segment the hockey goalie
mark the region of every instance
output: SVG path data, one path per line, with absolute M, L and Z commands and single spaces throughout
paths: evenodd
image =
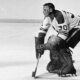
M 79 17 L 74 16 L 74 14 L 64 11 L 61 11 L 55 10 L 54 5 L 50 3 L 46 3 L 45 5 L 44 3 L 43 9 L 46 10 L 43 12 L 45 16 L 45 17 L 43 21 L 43 23 L 41 27 L 40 28 L 39 32 L 38 32 L 36 37 L 35 35 L 35 43 L 36 53 L 36 57 L 37 59 L 40 54 L 40 56 L 44 54 L 44 50 L 49 50 L 50 52 L 50 61 L 47 66 L 47 68 L 48 72 L 53 73 L 55 73 L 59 75 L 60 76 L 69 74 L 73 75 L 74 73 L 76 76 L 76 70 L 73 64 L 72 53 L 71 55 L 72 51 L 71 52 L 70 47 L 74 49 L 80 40 L 80 21 Z M 45 41 L 45 37 L 47 32 L 50 26 L 51 27 L 57 32 L 55 35 L 53 34 L 49 37 L 47 43 L 43 42 Z M 47 14 L 45 11 L 47 10 L 49 9 L 53 9 L 50 11 L 54 11 L 55 12 L 50 12 Z M 50 7 L 53 6 L 53 8 Z

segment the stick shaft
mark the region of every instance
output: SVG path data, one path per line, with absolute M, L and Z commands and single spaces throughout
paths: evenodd
M 37 62 L 35 70 L 35 76 L 36 74 L 39 62 L 40 56 L 38 56 Z

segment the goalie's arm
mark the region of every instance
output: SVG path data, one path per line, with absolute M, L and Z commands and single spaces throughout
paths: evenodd
M 40 49 L 40 45 L 43 44 L 44 44 L 44 40 L 47 32 L 51 24 L 51 21 L 49 17 L 46 17 L 43 22 L 43 23 L 38 32 L 36 36 L 35 37 L 35 42 L 36 54 L 36 58 L 38 58 L 38 55 L 41 55 L 45 52 L 41 50 Z M 37 47 L 38 47 L 38 48 L 37 49 Z

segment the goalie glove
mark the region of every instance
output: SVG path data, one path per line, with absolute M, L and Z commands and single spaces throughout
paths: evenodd
M 37 60 L 40 54 L 40 58 L 42 54 L 43 56 L 44 51 L 42 47 L 43 47 L 45 34 L 43 33 L 39 33 L 39 36 L 37 37 L 35 37 L 35 44 L 36 56 Z

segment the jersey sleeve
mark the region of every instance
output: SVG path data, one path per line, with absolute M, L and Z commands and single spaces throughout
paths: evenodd
M 79 22 L 79 18 L 78 20 L 77 16 L 73 16 L 75 15 L 69 12 L 66 12 L 69 23 L 70 29 L 72 29 L 72 28 L 77 26 Z
M 46 17 L 43 22 L 36 35 L 37 37 L 39 33 L 43 33 L 46 34 L 48 30 L 51 25 L 51 21 L 50 17 Z

